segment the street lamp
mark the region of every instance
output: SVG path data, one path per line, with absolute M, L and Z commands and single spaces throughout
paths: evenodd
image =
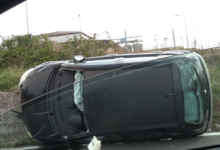
M 174 16 L 179 16 L 184 18 L 185 22 L 186 34 L 187 44 L 188 50 L 189 48 L 188 38 L 187 27 L 186 20 L 184 16 L 180 15 L 176 15 Z
M 78 15 L 79 19 L 80 27 L 80 36 L 82 31 L 81 28 L 81 15 Z
M 164 38 L 164 43 L 165 49 L 167 47 L 167 43 L 166 43 L 168 38 Z
M 156 46 L 158 50 L 158 41 L 157 34 L 155 34 L 156 38 Z

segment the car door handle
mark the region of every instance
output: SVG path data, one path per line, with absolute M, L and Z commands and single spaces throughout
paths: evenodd
M 169 94 L 165 95 L 165 97 L 169 97 L 174 95 L 172 94 Z

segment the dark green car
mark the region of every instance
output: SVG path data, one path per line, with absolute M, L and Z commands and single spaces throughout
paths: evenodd
M 24 115 L 23 120 L 29 134 L 34 140 L 44 144 L 65 143 L 73 143 L 85 140 L 95 135 L 103 141 L 118 141 L 152 139 L 179 138 L 194 136 L 204 133 L 208 130 L 211 122 L 212 114 L 212 99 L 209 76 L 206 64 L 203 59 L 198 53 L 177 50 L 173 51 L 135 54 L 110 55 L 98 57 L 85 58 L 82 56 L 77 56 L 74 60 L 50 62 L 45 63 L 35 67 L 26 72 L 21 78 L 19 86 L 22 92 L 22 113 L 30 115 Z

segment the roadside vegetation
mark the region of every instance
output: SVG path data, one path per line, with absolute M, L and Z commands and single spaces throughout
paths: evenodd
M 210 50 L 197 51 L 197 53 L 198 53 L 203 57 L 206 62 L 209 72 L 211 83 L 212 93 L 214 102 L 215 101 L 220 101 L 220 49 L 208 49 Z
M 2 42 L 0 45 L 0 68 L 6 68 L 12 66 L 22 67 L 26 67 L 26 68 L 35 66 L 44 62 L 50 61 L 61 60 L 66 60 L 71 59 L 75 55 L 81 54 L 87 57 L 104 55 L 108 48 L 114 48 L 117 52 L 117 44 L 109 40 L 96 40 L 96 36 L 92 37 L 88 39 L 83 38 L 75 38 L 68 41 L 64 43 L 51 42 L 47 36 L 43 35 L 40 38 L 35 36 L 29 35 L 20 35 L 18 36 L 4 37 L 0 37 Z M 107 37 L 109 33 L 105 33 Z
M 220 63 L 218 64 L 208 64 L 208 66 L 211 82 L 213 96 L 213 100 L 216 100 L 214 101 L 219 100 L 220 102 Z
M 18 88 L 18 83 L 20 79 L 20 78 L 22 75 L 27 69 L 22 67 L 12 66 L 10 66 L 6 68 L 1 68 L 0 79 L 0 90 L 13 90 Z

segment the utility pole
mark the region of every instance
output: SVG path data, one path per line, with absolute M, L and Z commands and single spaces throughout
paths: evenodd
M 158 51 L 158 41 L 157 34 L 155 34 L 156 38 L 156 45 Z
M 27 33 L 29 36 L 29 28 L 28 17 L 28 13 L 27 4 L 27 0 L 26 1 L 26 14 L 27 26 Z
M 172 29 L 173 35 L 174 48 L 176 49 L 175 38 L 174 29 Z
M 187 26 L 185 17 L 181 15 L 176 15 L 174 16 L 179 16 L 184 18 L 186 31 L 186 34 L 187 46 L 189 50 L 189 46 L 188 35 Z
M 81 26 L 81 15 L 78 15 L 79 19 L 80 29 L 80 37 L 81 35 L 81 31 L 82 33 Z
M 125 37 L 126 49 L 127 53 L 128 51 L 127 39 L 126 30 L 125 32 Z
M 168 38 L 164 38 L 164 44 L 165 48 L 164 46 L 165 49 L 167 47 L 167 43 L 166 43 Z

